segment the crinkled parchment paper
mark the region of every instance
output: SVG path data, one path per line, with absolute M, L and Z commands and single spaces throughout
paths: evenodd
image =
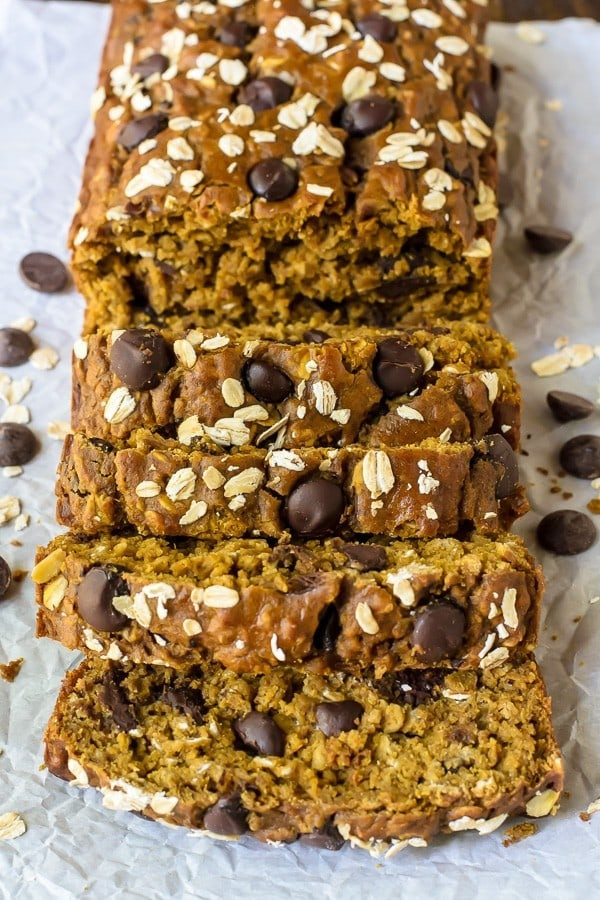
M 33 587 L 25 580 L 0 605 L 0 663 L 24 655 L 25 664 L 15 683 L 0 682 L 0 813 L 17 810 L 27 822 L 26 835 L 0 843 L 0 897 L 5 898 L 220 898 L 227 897 L 362 898 L 531 897 L 582 898 L 600 890 L 600 813 L 583 823 L 578 816 L 600 792 L 600 603 L 589 602 L 600 594 L 600 545 L 574 559 L 541 556 L 549 583 L 538 655 L 554 699 L 555 723 L 566 761 L 568 795 L 557 817 L 539 822 L 539 833 L 514 846 L 502 847 L 502 830 L 484 838 L 472 833 L 439 840 L 427 850 L 409 848 L 385 863 L 348 849 L 332 855 L 295 846 L 280 849 L 246 841 L 236 844 L 211 841 L 103 809 L 93 791 L 74 790 L 40 770 L 42 733 L 64 670 L 73 657 L 49 641 L 34 641 Z M 514 205 L 503 215 L 497 247 L 494 291 L 497 325 L 514 339 L 520 351 L 518 370 L 526 397 L 523 472 L 534 508 L 520 527 L 532 547 L 539 517 L 564 503 L 537 466 L 557 472 L 556 453 L 563 439 L 586 430 L 600 432 L 600 416 L 585 423 L 557 426 L 545 410 L 544 393 L 555 386 L 598 397 L 600 358 L 554 379 L 538 379 L 529 370 L 530 361 L 551 351 L 556 337 L 567 336 L 574 342 L 600 343 L 600 27 L 584 20 L 542 26 L 547 42 L 535 46 L 517 40 L 513 26 L 492 27 L 490 37 L 498 63 L 512 67 L 503 82 L 503 104 L 508 116 L 506 164 L 517 187 Z M 0 494 L 18 496 L 32 524 L 17 535 L 12 522 L 0 527 L 0 551 L 15 568 L 31 569 L 35 544 L 46 542 L 57 530 L 53 518 L 53 478 L 60 445 L 46 436 L 48 421 L 68 419 L 70 349 L 80 326 L 81 302 L 74 291 L 52 296 L 37 294 L 21 284 L 16 266 L 24 253 L 41 248 L 65 258 L 64 244 L 90 130 L 88 111 L 109 9 L 88 3 L 2 0 L 0 8 L 0 325 L 27 314 L 37 319 L 36 341 L 60 351 L 60 365 L 46 373 L 27 365 L 11 374 L 33 378 L 33 389 L 25 400 L 44 448 L 19 479 L 0 478 Z M 557 224 L 573 230 L 576 241 L 559 257 L 535 258 L 525 252 L 521 236 L 523 220 Z M 560 484 L 575 495 L 566 505 L 582 509 L 594 493 L 589 485 L 567 477 Z M 563 109 L 547 109 L 544 101 L 561 99 Z

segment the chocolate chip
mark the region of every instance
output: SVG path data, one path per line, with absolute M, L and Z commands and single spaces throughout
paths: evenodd
M 494 90 L 498 91 L 502 80 L 502 71 L 499 65 L 491 61 L 490 66 L 490 78 L 491 84 Z
M 540 254 L 551 254 L 564 250 L 572 241 L 573 237 L 571 233 L 565 230 L 550 226 L 534 225 L 524 228 L 524 234 L 532 250 Z
M 165 703 L 191 717 L 196 724 L 202 724 L 205 705 L 202 690 L 184 685 L 180 687 L 167 687 L 163 693 L 162 699 Z
M 233 729 L 246 747 L 262 756 L 283 756 L 285 747 L 285 736 L 283 732 L 268 714 L 252 711 L 244 717 L 234 722 Z
M 555 418 L 560 422 L 566 422 L 584 419 L 590 416 L 595 410 L 595 406 L 591 401 L 572 393 L 561 391 L 552 391 L 547 394 L 546 400 Z
M 64 289 L 68 281 L 68 273 L 66 267 L 58 258 L 51 254 L 42 252 L 32 252 L 24 257 L 20 263 L 20 273 L 25 282 L 33 289 L 45 293 L 57 293 Z
M 112 344 L 110 356 L 110 368 L 119 378 L 125 386 L 133 390 L 146 390 L 154 388 L 160 383 L 161 377 L 173 365 L 173 354 L 170 346 L 160 334 L 151 330 L 135 328 L 124 331 Z
M 356 25 L 357 29 L 363 37 L 369 35 L 377 41 L 381 43 L 388 43 L 394 41 L 397 31 L 396 25 L 391 19 L 386 16 L 374 12 L 366 15 Z
M 428 287 L 435 282 L 428 277 L 414 276 L 404 276 L 380 284 L 377 290 L 383 299 L 399 299 L 410 295 L 423 288 Z
M 334 702 L 322 702 L 317 705 L 315 711 L 317 726 L 327 737 L 337 736 L 341 733 L 355 729 L 364 711 L 363 705 L 352 700 Z
M 93 567 L 86 574 L 76 590 L 78 611 L 82 618 L 97 631 L 106 632 L 115 632 L 124 628 L 128 623 L 128 618 L 115 609 L 112 602 L 115 597 L 129 594 L 126 584 L 116 571 L 106 567 Z
M 389 673 L 373 685 L 383 697 L 393 702 L 407 704 L 414 708 L 432 699 L 436 688 L 443 682 L 444 674 L 442 669 L 404 669 L 399 673 Z
M 0 366 L 9 367 L 18 366 L 26 362 L 33 351 L 34 347 L 33 341 L 29 335 L 21 329 L 10 327 L 5 327 L 0 329 Z
M 333 824 L 329 823 L 321 829 L 300 836 L 299 841 L 302 844 L 317 849 L 332 851 L 338 851 L 344 846 L 345 841 L 337 829 Z
M 386 397 L 390 398 L 413 391 L 420 386 L 424 373 L 424 363 L 418 351 L 411 345 L 399 338 L 387 338 L 379 344 L 373 367 L 374 378 Z
M 559 456 L 561 465 L 568 473 L 578 478 L 587 479 L 594 479 L 600 476 L 600 436 L 584 434 L 575 437 L 565 443 L 562 448 Z
M 491 128 L 495 126 L 499 105 L 499 99 L 497 93 L 489 83 L 477 80 L 470 83 L 468 95 L 478 116 Z
M 387 556 L 385 548 L 381 546 L 371 544 L 351 543 L 343 545 L 342 550 L 348 557 L 350 564 L 362 571 L 381 571 L 387 566 Z
M 259 162 L 249 171 L 248 182 L 251 189 L 256 196 L 261 197 L 270 202 L 282 201 L 292 195 L 297 190 L 298 178 L 296 172 L 282 160 L 275 158 L 269 158 Z
M 341 127 L 354 137 L 363 137 L 382 129 L 394 117 L 394 105 L 384 97 L 374 95 L 351 101 L 342 109 L 340 121 Z
M 10 586 L 12 579 L 12 575 L 10 567 L 3 557 L 0 557 L 0 598 L 2 598 L 7 592 Z
M 101 703 L 109 709 L 115 725 L 121 732 L 129 732 L 137 726 L 138 722 L 135 710 L 125 691 L 117 679 L 112 669 L 106 673 L 103 677 L 99 696 Z
M 0 466 L 21 466 L 30 461 L 38 449 L 37 441 L 33 433 L 26 425 L 14 423 L 0 423 Z
M 486 456 L 493 461 L 500 464 L 502 470 L 499 475 L 496 487 L 496 499 L 502 499 L 508 497 L 513 493 L 519 482 L 519 470 L 517 456 L 502 434 L 492 434 L 482 438 L 487 447 Z
M 267 76 L 253 80 L 242 87 L 239 93 L 238 102 L 249 106 L 256 112 L 274 108 L 288 101 L 293 94 L 293 87 L 282 79 L 272 76 Z
M 466 623 L 465 616 L 462 610 L 450 603 L 444 602 L 438 602 L 429 604 L 418 611 L 414 618 L 411 642 L 423 662 L 434 663 L 446 658 L 452 659 L 462 644 Z
M 320 344 L 327 340 L 330 337 L 327 333 L 319 329 L 310 329 L 305 331 L 303 335 L 303 340 L 308 343 L 315 343 Z
M 280 403 L 293 393 L 294 385 L 291 379 L 279 367 L 265 360 L 250 360 L 244 366 L 242 376 L 246 389 L 258 400 L 268 403 Z
M 254 34 L 254 30 L 248 22 L 242 21 L 231 20 L 223 24 L 220 34 L 220 40 L 223 45 L 241 48 L 245 47 Z
M 287 505 L 287 519 L 291 528 L 296 534 L 318 536 L 334 532 L 339 524 L 344 510 L 344 496 L 341 486 L 323 478 L 316 478 L 297 485 L 288 496 Z
M 136 148 L 143 141 L 154 137 L 164 130 L 168 124 L 168 119 L 166 115 L 158 113 L 131 120 L 122 127 L 119 132 L 117 137 L 117 141 L 125 150 L 129 152 Z
M 336 606 L 333 602 L 325 607 L 320 616 L 319 623 L 313 637 L 313 646 L 316 651 L 320 653 L 334 653 L 336 642 L 341 630 L 339 614 Z
M 537 537 L 540 544 L 543 548 L 558 555 L 576 555 L 589 549 L 595 542 L 597 535 L 596 527 L 591 519 L 585 513 L 569 509 L 556 511 L 546 516 L 539 522 L 537 530 Z
M 247 818 L 247 813 L 242 804 L 238 793 L 221 798 L 205 813 L 203 822 L 204 828 L 216 834 L 229 835 L 243 835 L 248 831 Z
M 168 57 L 160 53 L 154 53 L 140 61 L 132 67 L 132 74 L 139 75 L 143 80 L 156 73 L 163 74 L 169 67 L 170 63 Z

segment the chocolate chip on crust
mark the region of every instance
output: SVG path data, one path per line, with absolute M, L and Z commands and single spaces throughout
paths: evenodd
M 116 571 L 106 567 L 93 567 L 86 574 L 76 590 L 78 612 L 86 622 L 98 631 L 111 633 L 121 630 L 128 624 L 129 618 L 116 610 L 112 603 L 115 597 L 129 594 L 126 584 Z
M 243 835 L 248 831 L 247 818 L 247 813 L 242 804 L 239 794 L 233 794 L 221 798 L 210 808 L 205 812 L 203 822 L 204 828 L 216 834 L 227 835 Z
M 363 37 L 369 35 L 375 39 L 378 43 L 387 43 L 391 42 L 395 39 L 397 31 L 396 23 L 390 18 L 379 13 L 373 12 L 362 17 L 357 23 L 357 29 Z
M 143 80 L 154 74 L 163 74 L 169 67 L 170 63 L 168 57 L 160 53 L 154 53 L 140 61 L 132 67 L 132 74 L 138 74 Z
M 496 486 L 496 499 L 503 499 L 510 496 L 516 488 L 519 482 L 519 469 L 517 457 L 511 446 L 501 434 L 492 434 L 484 437 L 483 440 L 487 448 L 485 456 L 501 466 Z
M 345 843 L 345 839 L 340 834 L 337 828 L 333 824 L 329 823 L 322 828 L 300 836 L 299 841 L 302 844 L 317 849 L 332 851 L 337 851 L 342 848 Z
M 125 386 L 133 390 L 148 390 L 158 386 L 162 377 L 173 364 L 173 354 L 170 346 L 160 334 L 150 329 L 133 328 L 125 331 L 113 342 L 110 354 L 110 368 L 119 378 Z
M 235 721 L 233 727 L 235 732 L 246 747 L 262 756 L 283 756 L 285 747 L 285 736 L 283 732 L 268 714 L 252 711 L 241 719 Z
M 326 332 L 316 328 L 314 329 L 310 329 L 304 332 L 303 336 L 303 340 L 308 343 L 315 343 L 320 344 L 327 340 L 329 336 Z
M 240 48 L 245 47 L 253 37 L 255 30 L 248 22 L 235 20 L 230 20 L 222 25 L 219 37 L 222 44 L 228 46 L 234 46 Z
M 355 729 L 364 711 L 363 705 L 350 699 L 345 701 L 319 703 L 316 707 L 315 712 L 317 727 L 328 737 L 337 736 L 341 733 Z
M 239 103 L 248 105 L 256 112 L 271 109 L 288 101 L 293 94 L 293 87 L 280 78 L 272 76 L 265 76 L 249 82 L 240 90 L 238 99 Z
M 344 107 L 341 113 L 340 120 L 341 127 L 347 131 L 352 137 L 364 137 L 381 129 L 393 119 L 395 110 L 392 103 L 384 97 L 374 95 L 353 100 Z
M 379 343 L 373 366 L 373 373 L 376 382 L 388 398 L 411 392 L 420 386 L 424 372 L 424 363 L 418 351 L 410 344 L 399 338 L 388 338 Z
M 296 534 L 318 536 L 334 532 L 339 524 L 344 510 L 344 495 L 341 487 L 333 482 L 323 478 L 316 478 L 297 485 L 290 493 L 287 500 L 286 512 L 289 525 Z
M 499 98 L 497 93 L 489 83 L 477 80 L 470 83 L 468 94 L 471 101 L 476 112 L 489 128 L 493 128 L 496 121 L 499 105 Z
M 293 393 L 294 387 L 292 380 L 277 366 L 265 360 L 249 360 L 244 367 L 242 376 L 246 389 L 258 400 L 267 403 L 280 403 Z
M 127 123 L 121 128 L 117 137 L 117 141 L 126 151 L 130 152 L 145 140 L 155 137 L 168 126 L 168 119 L 166 115 L 157 113 L 134 119 Z
M 413 630 L 410 642 L 417 652 L 421 660 L 427 663 L 434 663 L 446 658 L 452 659 L 460 647 L 464 637 L 466 622 L 464 612 L 453 604 L 441 601 L 429 604 L 418 610 L 414 618 Z
M 251 168 L 248 174 L 248 183 L 254 194 L 270 202 L 282 201 L 290 196 L 296 191 L 298 183 L 298 177 L 295 171 L 282 160 L 274 158 L 270 158 L 261 161 Z
M 387 566 L 387 554 L 384 547 L 372 544 L 350 543 L 345 545 L 341 548 L 348 558 L 350 565 L 362 571 L 381 571 Z

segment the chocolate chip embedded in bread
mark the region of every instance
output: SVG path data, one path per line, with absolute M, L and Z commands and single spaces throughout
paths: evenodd
M 499 99 L 498 95 L 492 86 L 486 82 L 477 80 L 472 82 L 469 87 L 468 95 L 478 116 L 491 128 L 495 126 L 499 105 Z
M 322 478 L 317 478 L 297 485 L 288 495 L 286 510 L 288 522 L 291 528 L 296 534 L 317 536 L 335 532 L 340 522 L 344 509 L 344 495 L 341 487 L 333 482 Z
M 573 235 L 566 230 L 550 226 L 536 225 L 525 227 L 524 234 L 531 249 L 540 254 L 550 254 L 558 252 L 566 248 L 573 241 Z
M 283 756 L 285 747 L 285 736 L 283 732 L 268 714 L 252 711 L 244 717 L 234 722 L 234 730 L 245 746 L 262 756 Z
M 56 293 L 61 291 L 66 287 L 68 280 L 68 273 L 66 267 L 58 258 L 51 254 L 43 252 L 33 252 L 26 255 L 20 262 L 20 273 L 25 282 L 33 289 L 43 293 Z
M 159 333 L 146 329 L 135 328 L 124 331 L 113 343 L 110 354 L 110 368 L 119 378 L 125 386 L 133 390 L 148 390 L 157 386 L 163 376 L 173 364 L 173 354 L 170 346 Z
M 345 545 L 341 548 L 348 558 L 350 565 L 362 571 L 381 571 L 387 566 L 387 555 L 384 547 L 372 544 L 350 543 Z
M 308 343 L 315 343 L 320 344 L 327 340 L 330 336 L 326 332 L 319 329 L 310 329 L 305 331 L 303 335 L 303 340 Z
M 492 434 L 484 437 L 483 440 L 487 448 L 485 455 L 494 462 L 499 463 L 501 467 L 496 486 L 496 499 L 503 499 L 510 496 L 516 488 L 519 482 L 519 470 L 517 456 L 502 434 Z
M 254 35 L 255 30 L 248 22 L 242 21 L 231 20 L 224 23 L 221 29 L 219 37 L 222 44 L 226 46 L 234 46 L 240 48 L 245 47 Z
M 331 851 L 338 851 L 345 844 L 345 840 L 333 824 L 328 823 L 321 829 L 300 836 L 299 842 L 304 845 L 319 849 Z
M 559 457 L 561 466 L 570 474 L 578 478 L 587 479 L 594 479 L 600 476 L 600 436 L 585 434 L 574 437 L 565 443 L 561 449 Z
M 393 672 L 386 675 L 374 684 L 375 687 L 384 698 L 396 703 L 405 703 L 414 708 L 432 698 L 436 689 L 444 679 L 444 671 L 440 669 L 404 669 L 398 673 Z
M 316 707 L 315 712 L 317 727 L 328 737 L 333 737 L 356 728 L 364 711 L 363 706 L 358 702 L 351 700 L 334 702 L 321 702 Z
M 447 658 L 452 659 L 460 648 L 464 638 L 466 622 L 464 612 L 453 604 L 445 602 L 437 602 L 429 604 L 418 611 L 414 618 L 413 630 L 411 638 L 411 643 L 422 661 L 428 663 L 435 663 Z
M 316 651 L 320 653 L 333 653 L 335 650 L 335 645 L 341 631 L 341 627 L 339 613 L 335 604 L 330 602 L 322 611 L 319 619 L 319 623 L 313 637 L 313 646 Z
M 390 18 L 379 13 L 374 12 L 366 15 L 359 20 L 356 25 L 357 29 L 363 37 L 370 36 L 380 43 L 389 43 L 395 40 L 397 29 L 396 23 Z
M 154 53 L 140 61 L 132 67 L 132 74 L 139 75 L 143 80 L 154 74 L 163 74 L 169 67 L 170 63 L 168 57 L 160 53 Z
M 32 459 L 38 448 L 38 444 L 34 434 L 26 425 L 15 423 L 0 423 L 0 466 L 5 467 L 24 465 Z
M 126 692 L 120 684 L 114 672 L 110 669 L 103 677 L 99 697 L 101 702 L 110 712 L 115 725 L 121 732 L 128 732 L 137 727 L 138 721 L 133 704 L 130 701 Z
M 266 403 L 280 403 L 293 393 L 294 385 L 292 381 L 285 372 L 275 365 L 265 360 L 250 360 L 245 364 L 242 375 L 246 389 L 257 399 Z
M 248 176 L 248 184 L 255 195 L 271 202 L 277 202 L 286 199 L 296 191 L 298 183 L 297 173 L 281 159 L 272 158 L 262 160 L 250 169 Z
M 243 86 L 239 93 L 238 99 L 239 103 L 248 105 L 256 112 L 271 109 L 286 102 L 292 97 L 293 87 L 285 81 L 277 77 L 271 76 L 266 76 L 254 80 Z
M 597 530 L 592 520 L 585 513 L 569 509 L 556 511 L 544 517 L 538 525 L 537 532 L 538 541 L 543 548 L 558 555 L 576 555 L 589 549 L 595 542 L 597 535 Z
M 596 409 L 595 405 L 590 401 L 578 395 L 572 393 L 561 391 L 552 391 L 547 394 L 546 399 L 549 407 L 556 420 L 560 422 L 565 422 L 584 419 L 590 416 Z
M 248 831 L 247 818 L 247 813 L 242 804 L 239 794 L 233 794 L 221 798 L 210 808 L 205 813 L 203 822 L 204 828 L 216 834 L 227 835 L 243 835 Z
M 203 720 L 205 707 L 203 695 L 200 689 L 187 686 L 173 686 L 165 689 L 162 698 L 163 702 L 191 717 L 196 724 L 202 724 Z
M 347 131 L 352 137 L 364 137 L 380 130 L 393 119 L 395 111 L 394 105 L 384 97 L 375 95 L 350 101 L 343 109 L 340 118 L 341 127 Z
M 411 392 L 420 386 L 424 373 L 424 363 L 418 351 L 410 344 L 399 338 L 387 338 L 379 344 L 373 367 L 373 373 L 376 382 L 388 398 Z
M 82 618 L 97 631 L 110 633 L 121 630 L 128 624 L 129 618 L 116 610 L 113 605 L 114 597 L 128 595 L 128 589 L 126 584 L 116 571 L 103 567 L 94 567 L 89 570 L 76 590 L 78 611 Z
M 3 557 L 0 557 L 0 598 L 2 598 L 7 592 L 10 586 L 12 579 L 12 575 L 10 567 Z
M 13 367 L 18 366 L 26 362 L 35 348 L 31 336 L 21 329 L 10 327 L 5 327 L 0 329 L 0 366 L 5 367 Z
M 145 140 L 155 137 L 167 127 L 168 123 L 168 119 L 166 115 L 157 113 L 134 119 L 127 123 L 121 128 L 117 137 L 117 141 L 126 151 L 130 152 Z

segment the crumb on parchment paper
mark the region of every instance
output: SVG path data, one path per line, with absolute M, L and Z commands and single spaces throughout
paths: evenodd
M 0 664 L 0 677 L 11 683 L 15 680 L 19 673 L 24 662 L 24 658 L 19 658 L 9 662 L 8 664 Z
M 508 847 L 532 836 L 538 832 L 538 827 L 536 824 L 529 822 L 524 822 L 526 823 L 517 824 L 507 829 L 502 833 L 506 836 L 502 843 L 504 847 Z

